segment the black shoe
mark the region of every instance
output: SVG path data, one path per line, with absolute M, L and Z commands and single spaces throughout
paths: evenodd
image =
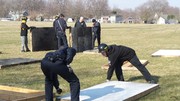
M 61 94 L 62 93 L 62 89 L 59 88 L 55 91 L 59 94 Z
M 26 52 L 29 52 L 31 50 L 26 50 Z

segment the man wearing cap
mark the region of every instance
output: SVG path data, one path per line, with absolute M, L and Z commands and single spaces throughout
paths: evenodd
M 151 75 L 144 65 L 142 65 L 140 61 L 135 52 L 135 50 L 129 47 L 121 45 L 108 45 L 103 43 L 99 45 L 98 49 L 101 54 L 106 57 L 108 57 L 109 62 L 109 66 L 107 74 L 107 81 L 111 80 L 112 75 L 114 71 L 115 71 L 117 79 L 119 80 L 117 81 L 124 81 L 124 79 L 121 66 L 122 66 L 125 61 L 128 61 L 133 65 L 141 72 L 145 79 L 148 83 L 155 83 Z
M 22 42 L 21 48 L 21 52 L 26 52 L 30 51 L 28 47 L 28 39 L 27 35 L 28 33 L 28 29 L 30 29 L 30 27 L 28 27 L 26 23 L 27 21 L 27 17 L 23 17 L 22 19 L 21 28 L 20 37 L 21 35 L 21 44 Z
M 92 32 L 94 33 L 93 38 L 93 47 L 95 47 L 95 41 L 97 38 L 98 47 L 100 45 L 101 41 L 101 27 L 99 22 L 98 22 L 94 19 L 92 20 L 93 24 Z

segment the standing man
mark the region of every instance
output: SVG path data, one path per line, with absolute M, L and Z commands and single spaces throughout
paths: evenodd
M 86 27 L 86 24 L 83 17 L 79 17 L 81 18 L 75 23 L 74 27 L 81 28 Z
M 111 80 L 112 75 L 115 69 L 116 76 L 119 82 L 120 81 L 124 81 L 124 79 L 121 66 L 123 65 L 124 61 L 128 61 L 138 69 L 142 74 L 146 80 L 146 81 L 150 83 L 154 83 L 154 80 L 153 80 L 151 75 L 144 65 L 142 65 L 135 52 L 133 49 L 125 46 L 119 45 L 109 45 L 109 46 L 103 43 L 99 45 L 98 49 L 101 54 L 106 57 L 108 57 L 109 63 L 109 67 L 107 73 L 107 81 Z
M 55 22 L 59 19 L 59 15 L 57 15 L 56 14 L 55 19 L 53 23 L 53 27 L 55 28 Z M 56 29 L 55 30 L 56 32 Z
M 59 19 L 55 20 L 55 24 L 54 25 L 56 34 L 58 41 L 58 49 L 59 49 L 63 46 L 64 47 L 68 47 L 67 39 L 66 34 L 65 32 L 68 27 L 67 28 L 67 24 L 65 20 L 64 19 L 64 15 L 62 14 L 60 14 Z
M 93 42 L 93 47 L 95 47 L 95 41 L 97 38 L 98 46 L 99 46 L 101 42 L 101 27 L 99 22 L 98 22 L 94 19 L 92 20 L 93 24 L 92 32 L 94 33 Z
M 59 19 L 59 15 L 57 15 L 56 14 L 55 19 L 53 22 L 53 26 L 55 33 L 54 39 L 56 40 L 57 39 L 58 39 L 58 38 L 55 26 L 56 21 Z M 61 42 L 62 44 L 62 39 Z M 58 44 L 57 43 L 57 45 L 58 45 Z M 57 40 L 57 41 L 58 41 L 58 40 Z
M 29 52 L 30 51 L 28 47 L 28 39 L 27 35 L 28 33 L 28 29 L 30 29 L 30 27 L 28 27 L 26 23 L 27 21 L 27 17 L 23 17 L 22 19 L 21 28 L 20 37 L 21 35 L 21 45 L 22 43 L 21 48 L 21 52 Z
M 73 48 L 67 47 L 62 49 L 61 49 L 54 52 L 50 52 L 46 54 L 44 58 L 42 59 L 41 64 L 41 68 L 45 76 L 45 95 L 46 101 L 53 101 L 53 86 L 56 86 L 53 84 L 57 84 L 58 80 L 57 79 L 57 75 L 59 75 L 64 79 L 70 84 L 71 100 L 72 101 L 79 101 L 80 87 L 80 83 L 78 78 L 75 74 L 70 66 L 70 64 L 73 60 L 73 59 L 76 54 L 76 50 Z

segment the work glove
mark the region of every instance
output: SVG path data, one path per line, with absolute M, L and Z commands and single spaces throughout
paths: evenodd
M 70 65 L 67 65 L 68 68 L 70 73 L 73 73 L 73 70 Z

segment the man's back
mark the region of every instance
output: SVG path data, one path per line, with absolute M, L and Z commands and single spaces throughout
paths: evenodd
M 61 31 L 65 32 L 66 28 L 67 28 L 67 24 L 65 20 L 62 18 L 60 18 L 56 20 L 55 23 L 55 30 L 57 31 Z

